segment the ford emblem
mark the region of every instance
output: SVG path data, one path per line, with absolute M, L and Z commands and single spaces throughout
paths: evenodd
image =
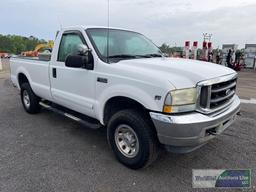
M 225 94 L 226 92 L 226 95 L 229 95 L 231 93 L 231 89 L 227 89 L 229 90 L 226 90 Z

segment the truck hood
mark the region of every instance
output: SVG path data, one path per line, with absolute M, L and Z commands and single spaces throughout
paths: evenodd
M 128 68 L 136 73 L 147 75 L 151 75 L 153 79 L 154 78 L 164 78 L 168 80 L 175 88 L 182 88 L 195 87 L 198 82 L 231 74 L 236 72 L 229 68 L 216 64 L 212 63 L 186 59 L 174 58 L 146 58 L 148 59 L 143 59 L 123 60 L 117 63 L 120 65 L 124 65 Z

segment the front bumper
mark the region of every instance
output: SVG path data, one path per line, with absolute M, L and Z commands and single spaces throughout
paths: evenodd
M 236 116 L 240 109 L 240 102 L 239 97 L 235 95 L 232 102 L 230 106 L 219 112 L 209 115 L 205 115 L 199 112 L 195 112 L 187 114 L 175 115 L 167 115 L 160 113 L 150 112 L 151 119 L 152 119 L 155 126 L 160 143 L 167 145 L 169 150 L 176 152 L 182 153 L 186 153 L 194 150 L 200 147 L 205 144 L 209 140 L 214 138 L 221 133 L 234 122 Z

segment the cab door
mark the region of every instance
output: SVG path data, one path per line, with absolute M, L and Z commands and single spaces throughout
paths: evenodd
M 93 70 L 89 70 L 82 68 L 74 68 L 65 66 L 65 60 L 69 54 L 74 54 L 76 47 L 80 44 L 84 44 L 87 46 L 85 39 L 80 31 L 68 31 L 64 32 L 61 38 L 58 52 L 58 56 L 54 59 L 56 60 L 51 63 L 50 69 L 51 91 L 54 102 L 61 105 L 76 111 L 87 115 L 95 118 L 94 110 L 95 92 L 95 74 Z

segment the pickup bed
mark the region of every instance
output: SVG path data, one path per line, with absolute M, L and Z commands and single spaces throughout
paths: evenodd
M 117 159 L 129 168 L 138 169 L 151 164 L 156 158 L 160 147 L 164 146 L 170 151 L 181 153 L 187 153 L 200 147 L 221 133 L 232 124 L 240 108 L 240 101 L 236 93 L 237 73 L 231 69 L 215 64 L 192 60 L 166 58 L 152 42 L 140 33 L 122 29 L 98 27 L 70 27 L 61 30 L 57 35 L 49 62 L 37 59 L 15 58 L 11 59 L 11 79 L 21 92 L 21 100 L 25 110 L 31 114 L 40 112 L 41 107 L 60 113 L 91 128 L 96 129 L 102 127 L 106 128 L 108 141 Z

